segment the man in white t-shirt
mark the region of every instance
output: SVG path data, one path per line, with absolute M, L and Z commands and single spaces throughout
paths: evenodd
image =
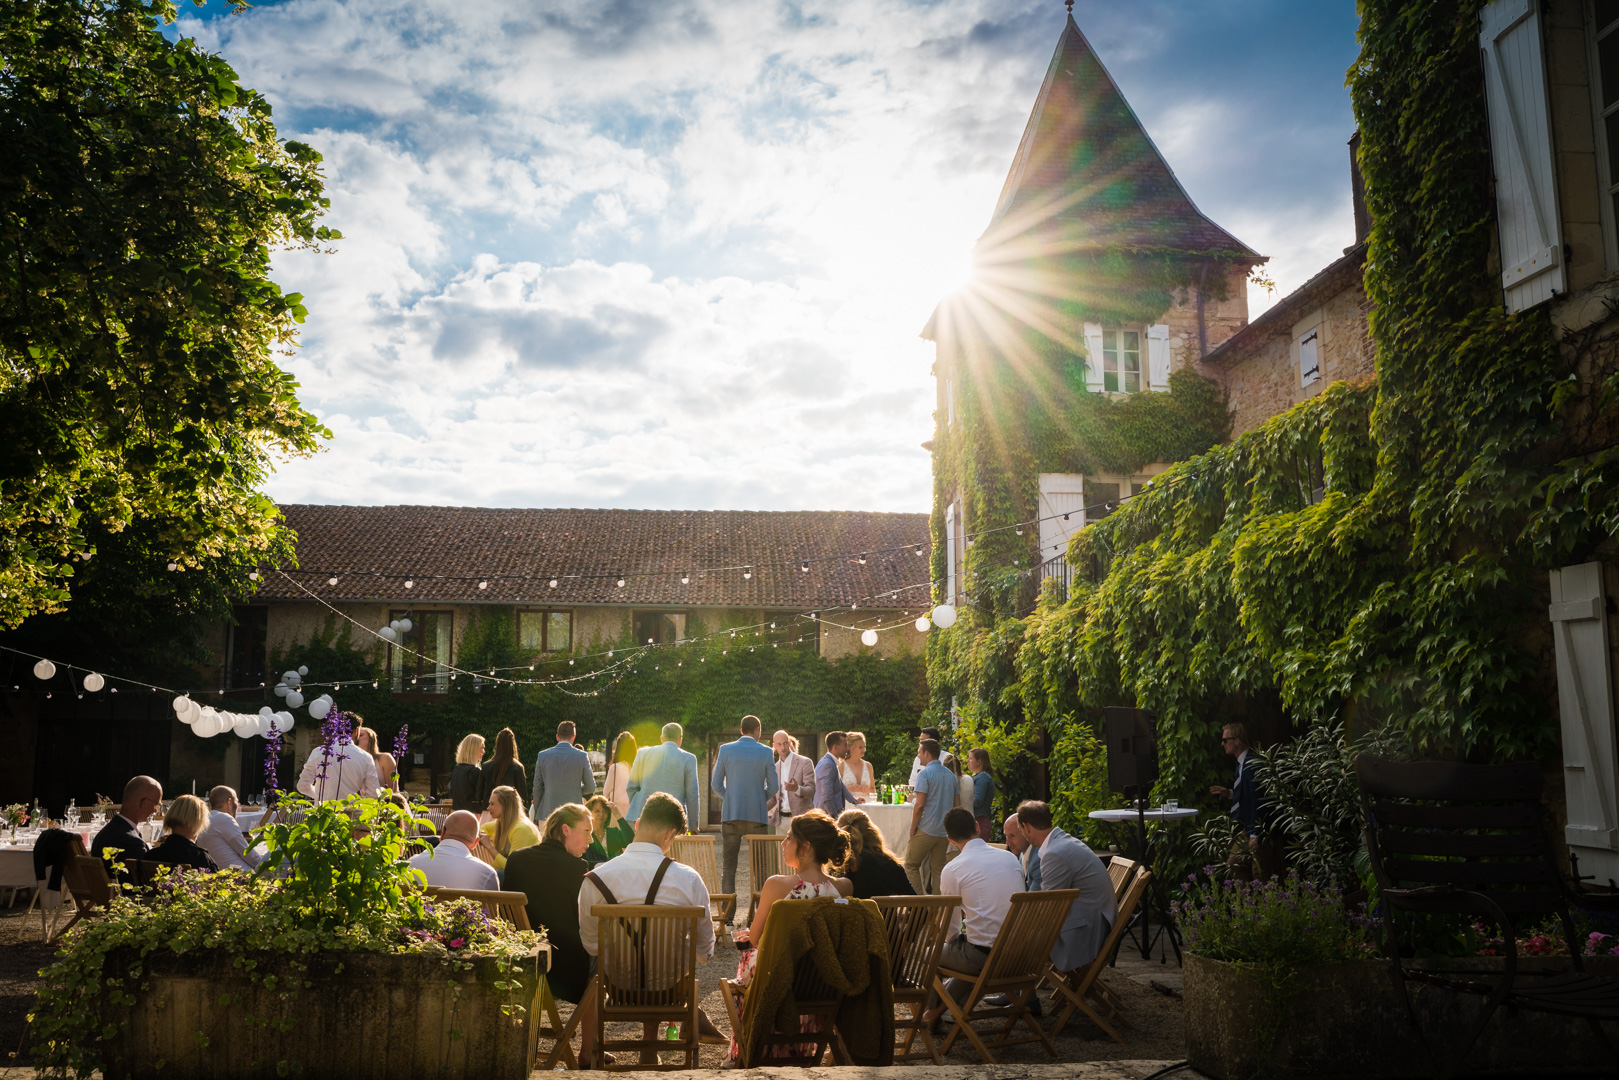
M 197 845 L 203 849 L 221 870 L 232 869 L 250 871 L 257 867 L 267 853 L 261 844 L 249 848 L 236 816 L 240 808 L 236 791 L 228 786 L 219 785 L 209 791 L 207 799 L 210 811 L 207 825 L 196 839 Z
M 329 748 L 323 743 L 316 745 L 308 758 L 296 785 L 297 790 L 318 802 L 344 798 L 357 793 L 367 798 L 374 798 L 378 795 L 379 783 L 375 762 L 371 755 L 351 741 L 341 740 Z
M 494 867 L 472 855 L 472 848 L 477 845 L 480 834 L 478 817 L 469 811 L 455 811 L 445 820 L 439 843 L 433 850 L 415 855 L 409 860 L 410 866 L 425 873 L 428 885 L 454 889 L 499 890 L 499 881 Z
M 951 912 L 947 923 L 950 927 L 963 926 L 965 931 L 949 939 L 941 951 L 941 968 L 976 976 L 983 968 L 1010 909 L 1012 895 L 1023 890 L 1022 868 L 1017 857 L 1002 849 L 991 847 L 980 838 L 972 811 L 956 807 L 945 814 L 944 823 L 949 844 L 960 852 L 940 873 L 940 895 L 960 895 L 962 904 Z M 954 978 L 945 980 L 946 989 L 959 1002 L 971 984 Z M 931 1024 L 946 1008 L 935 995 L 930 995 L 930 1007 L 923 1017 Z

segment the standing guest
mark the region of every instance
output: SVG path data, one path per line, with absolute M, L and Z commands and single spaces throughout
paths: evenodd
M 315 746 L 306 762 L 296 786 L 297 790 L 318 802 L 342 799 L 355 794 L 374 799 L 378 793 L 376 765 L 370 754 L 351 741 L 338 741 L 328 747 L 324 742 Z
M 1246 848 L 1235 845 L 1228 862 L 1240 875 L 1268 879 L 1280 872 L 1282 860 L 1275 844 L 1268 842 L 1262 835 L 1265 831 L 1259 805 L 1262 797 L 1245 726 L 1241 722 L 1223 725 L 1220 739 L 1223 751 L 1236 759 L 1236 773 L 1231 787 L 1211 786 L 1210 793 L 1233 800 L 1230 812 L 1240 825 Z
M 840 767 L 840 774 L 847 788 L 863 801 L 869 801 L 869 797 L 875 794 L 874 772 L 871 763 L 864 758 L 867 747 L 865 735 L 856 731 L 849 731 L 847 735 L 847 755 Z
M 808 758 L 797 753 L 799 741 L 784 730 L 778 730 L 773 734 L 772 743 L 779 788 L 768 808 L 768 823 L 776 833 L 785 835 L 789 829 L 793 818 L 812 808 L 814 804 L 815 778 L 814 765 Z
M 374 729 L 364 726 L 357 726 L 353 742 L 371 756 L 377 772 L 379 792 L 396 790 L 395 780 L 397 772 L 397 760 L 389 753 L 380 750 L 380 739 Z M 362 718 L 355 714 L 352 719 L 359 723 Z
M 103 852 L 110 848 L 121 854 L 121 858 L 143 859 L 150 847 L 141 836 L 139 826 L 150 818 L 162 801 L 163 794 L 161 785 L 150 776 L 139 775 L 126 782 L 119 813 L 111 818 L 93 839 L 91 853 L 96 858 L 103 859 Z
M 908 784 L 914 788 L 918 777 L 925 764 L 921 757 L 920 746 L 922 742 L 930 740 L 938 743 L 941 737 L 940 730 L 936 727 L 925 727 L 920 730 L 918 741 L 918 750 L 910 771 Z
M 917 775 L 914 786 L 910 832 L 904 864 L 907 875 L 917 895 L 939 894 L 940 872 L 944 867 L 948 845 L 944 822 L 945 816 L 953 808 L 958 792 L 956 779 L 939 761 L 941 750 L 937 742 L 930 739 L 922 742 L 918 751 L 925 765 Z
M 384 751 L 375 755 L 375 761 L 378 773 L 378 779 L 379 791 L 398 791 L 398 761 L 390 752 Z
M 501 786 L 509 786 L 521 791 L 528 786 L 526 773 L 521 763 L 515 735 L 507 726 L 497 733 L 495 753 L 489 762 L 483 765 L 480 781 L 480 801 L 486 804 L 493 790 Z
M 595 793 L 595 782 L 588 755 L 574 746 L 576 731 L 573 721 L 561 721 L 556 730 L 556 744 L 537 755 L 531 801 L 536 817 L 546 821 L 557 806 L 569 803 L 583 803 L 586 797 Z
M 1041 890 L 1080 889 L 1080 895 L 1073 903 L 1050 956 L 1053 966 L 1060 972 L 1074 971 L 1090 963 L 1104 944 L 1117 913 L 1115 892 L 1108 871 L 1089 847 L 1054 825 L 1049 804 L 1030 800 L 1020 804 L 1017 813 L 1020 825 L 1031 846 L 1040 849 Z
M 163 825 L 168 834 L 160 843 L 150 849 L 142 858 L 148 861 L 213 872 L 220 868 L 195 841 L 209 822 L 209 810 L 200 798 L 187 794 L 174 799 L 164 817 Z
M 236 816 L 240 809 L 237 793 L 229 786 L 219 785 L 208 792 L 208 820 L 205 828 L 197 838 L 197 843 L 220 869 L 254 870 L 263 859 L 266 851 L 260 846 L 249 848 Z
M 915 891 L 900 861 L 888 848 L 882 835 L 864 811 L 849 808 L 838 818 L 837 825 L 848 834 L 850 841 L 850 854 L 843 867 L 844 875 L 852 882 L 855 897 L 865 899 L 880 896 L 902 896 L 915 895 Z
M 988 750 L 982 746 L 969 750 L 968 761 L 973 793 L 969 808 L 975 817 L 981 839 L 988 843 L 992 838 L 992 809 L 994 796 L 996 792 L 996 784 Z
M 630 803 L 628 784 L 631 769 L 638 752 L 637 742 L 630 732 L 620 732 L 614 741 L 609 756 L 603 786 L 603 795 L 621 817 L 627 815 Z
M 353 721 L 354 725 L 353 741 L 355 745 L 375 758 L 378 752 L 378 740 L 376 732 L 363 724 L 363 718 L 356 714 L 349 714 L 349 718 Z
M 599 928 L 593 909 L 598 904 L 634 904 L 699 907 L 705 914 L 710 908 L 709 894 L 698 872 L 668 857 L 674 838 L 687 830 L 687 822 L 681 802 L 664 793 L 655 793 L 646 800 L 636 825 L 634 842 L 619 856 L 601 864 L 585 875 L 577 897 L 578 933 L 585 951 L 593 957 L 598 954 Z M 594 1002 L 588 998 L 581 1008 L 587 1010 L 582 1020 L 581 1068 L 594 1067 Z M 715 946 L 713 920 L 705 916 L 696 920 L 696 955 L 705 962 L 712 957 Z M 715 1038 L 719 1034 L 707 1016 L 699 1011 L 699 1025 L 702 1036 Z M 656 1050 L 642 1051 L 642 1064 L 657 1064 Z M 652 1041 L 657 1035 L 656 1021 L 645 1024 L 645 1037 Z
M 497 871 L 504 871 L 511 852 L 538 844 L 541 839 L 539 831 L 527 815 L 517 789 L 503 784 L 492 791 L 486 808 L 492 820 L 482 826 L 483 837 L 479 843 L 486 845 Z
M 422 871 L 428 885 L 454 889 L 485 890 L 499 890 L 499 878 L 494 868 L 474 855 L 472 850 L 480 841 L 478 816 L 468 810 L 453 811 L 446 820 L 438 844 L 431 850 L 414 855 L 409 861 L 412 868 Z
M 959 757 L 949 752 L 944 752 L 941 757 L 941 762 L 953 776 L 957 785 L 954 806 L 971 812 L 973 805 L 973 781 L 971 775 L 963 771 Z
M 714 761 L 711 782 L 712 793 L 722 801 L 721 823 L 723 848 L 722 875 L 722 892 L 734 894 L 738 853 L 745 835 L 768 832 L 768 805 L 780 788 L 779 778 L 773 764 L 774 753 L 758 741 L 762 725 L 758 717 L 749 714 L 740 721 L 740 738 L 719 748 Z
M 456 763 L 450 777 L 449 786 L 453 810 L 466 810 L 477 812 L 483 808 L 478 796 L 482 780 L 481 763 L 485 745 L 484 736 L 477 734 L 468 734 L 459 743 L 456 755 Z
M 951 809 L 944 819 L 949 843 L 960 852 L 941 872 L 941 889 L 944 895 L 960 895 L 962 902 L 960 908 L 952 911 L 947 923 L 951 928 L 962 926 L 962 932 L 948 939 L 941 953 L 941 966 L 970 976 L 981 972 L 1009 911 L 1013 894 L 1021 890 L 1022 876 L 1018 860 L 1010 852 L 991 847 L 979 837 L 971 811 L 958 807 Z M 958 1002 L 970 986 L 969 981 L 952 978 L 944 986 Z M 931 1024 L 945 1010 L 942 1002 L 933 994 L 924 1019 Z
M 697 822 L 699 788 L 696 756 L 681 749 L 683 729 L 679 723 L 669 722 L 662 727 L 660 746 L 640 749 L 635 756 L 626 787 L 631 804 L 623 816 L 632 823 L 637 820 L 646 801 L 652 794 L 663 792 L 679 800 L 685 809 L 688 822 Z
M 544 836 L 539 844 L 513 851 L 505 866 L 503 889 L 523 893 L 529 898 L 526 905 L 530 926 L 545 927 L 551 953 L 546 978 L 553 996 L 577 1005 L 593 972 L 592 960 L 579 939 L 578 896 L 588 866 L 582 857 L 592 840 L 591 815 L 583 805 L 568 803 L 556 809 L 544 824 Z
M 1014 810 L 1003 822 L 1003 831 L 1006 837 L 1007 849 L 1019 858 L 1023 869 L 1023 878 L 1026 891 L 1039 891 L 1041 887 L 1040 854 L 1038 848 L 1031 845 L 1019 822 L 1017 814 Z
M 857 797 L 850 791 L 842 779 L 840 771 L 842 760 L 846 755 L 847 735 L 841 731 L 828 732 L 825 741 L 826 753 L 815 768 L 815 807 L 835 820 L 849 803 L 858 803 Z

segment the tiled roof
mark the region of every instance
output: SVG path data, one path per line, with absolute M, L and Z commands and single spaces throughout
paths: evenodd
M 474 507 L 285 505 L 281 508 L 298 537 L 299 582 L 327 600 L 553 604 L 596 604 L 813 609 L 861 603 L 863 607 L 915 607 L 926 603 L 927 588 L 899 592 L 899 600 L 867 600 L 929 580 L 929 518 L 924 514 L 823 511 L 693 511 L 478 508 Z M 269 571 L 262 580 L 258 600 L 308 599 L 279 574 Z M 740 570 L 691 574 L 690 584 L 680 584 L 682 572 L 752 565 L 751 580 Z M 809 572 L 800 570 L 800 560 L 812 560 Z M 854 555 L 871 552 L 863 566 Z
M 1245 358 L 1272 338 L 1290 336 L 1294 324 L 1300 316 L 1318 307 L 1325 301 L 1349 288 L 1360 286 L 1367 250 L 1365 243 L 1354 247 L 1234 334 L 1202 358 L 1202 363 L 1221 365 Z
M 1034 236 L 1072 250 L 1099 246 L 1164 247 L 1192 252 L 1227 251 L 1259 261 L 1260 257 L 1197 210 L 1070 14 L 1058 44 L 988 228 L 979 247 Z

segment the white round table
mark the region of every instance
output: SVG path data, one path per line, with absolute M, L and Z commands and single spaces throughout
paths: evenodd
M 878 803 L 860 803 L 848 808 L 863 811 L 878 829 L 890 851 L 903 860 L 908 844 L 913 806 L 907 804 L 894 805 Z
M 1145 810 L 1140 816 L 1147 821 L 1177 821 L 1190 819 L 1198 815 L 1198 809 L 1180 808 L 1172 811 L 1161 808 Z M 1088 816 L 1093 819 L 1113 823 L 1124 823 L 1138 820 L 1138 811 L 1131 808 L 1120 808 L 1091 811 Z

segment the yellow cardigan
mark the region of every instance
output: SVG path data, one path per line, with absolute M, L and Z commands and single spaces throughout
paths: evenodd
M 508 839 L 511 851 L 539 844 L 541 837 L 537 827 L 525 819 L 518 822 L 509 833 Z M 508 856 L 497 851 L 494 856 L 494 867 L 498 870 L 504 871 Z M 494 841 L 496 825 L 493 821 L 482 825 L 482 832 Z

